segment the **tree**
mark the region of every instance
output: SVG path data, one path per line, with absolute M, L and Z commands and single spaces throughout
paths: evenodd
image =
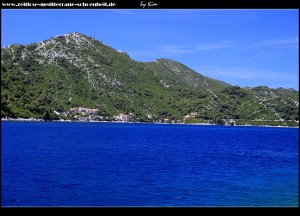
M 50 117 L 49 111 L 46 111 L 44 114 L 43 119 L 46 121 L 50 121 L 51 119 L 51 115 Z

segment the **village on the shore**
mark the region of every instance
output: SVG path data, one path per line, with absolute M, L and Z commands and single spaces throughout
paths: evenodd
M 108 116 L 101 113 L 99 109 L 93 108 L 78 107 L 74 107 L 69 109 L 69 111 L 54 111 L 55 119 L 51 119 L 51 121 L 58 122 L 101 122 L 124 123 L 143 123 L 166 124 L 182 124 L 205 125 L 212 125 L 235 126 L 255 126 L 278 127 L 292 127 L 285 124 L 275 124 L 270 125 L 268 120 L 253 120 L 242 124 L 238 121 L 234 119 L 220 119 L 217 121 L 201 119 L 199 117 L 198 112 L 192 112 L 178 119 L 163 118 L 155 116 L 152 114 L 147 114 L 144 119 L 140 119 L 139 117 L 132 113 L 125 114 L 120 112 L 112 116 Z M 28 118 L 11 118 L 7 117 L 5 118 L 1 118 L 1 121 L 48 121 L 44 119 Z M 265 122 L 265 124 L 255 124 L 255 121 Z M 280 121 L 284 123 L 282 118 L 282 120 L 273 120 L 275 123 Z
M 59 118 L 51 121 L 70 122 L 110 122 L 133 123 L 137 123 L 142 122 L 168 124 L 179 124 L 188 123 L 204 125 L 214 125 L 216 124 L 209 121 L 202 120 L 201 122 L 195 121 L 198 115 L 198 112 L 192 112 L 182 117 L 182 119 L 157 118 L 156 118 L 151 114 L 146 114 L 146 120 L 141 120 L 132 113 L 125 114 L 123 113 L 118 113 L 110 117 L 105 115 L 101 115 L 100 110 L 95 108 L 74 107 L 67 111 L 54 111 L 54 114 Z M 44 119 L 26 118 L 2 118 L 1 121 L 44 121 Z M 236 121 L 233 119 L 223 119 L 224 125 L 236 126 Z

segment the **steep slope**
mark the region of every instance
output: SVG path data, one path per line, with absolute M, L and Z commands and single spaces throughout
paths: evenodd
M 114 115 L 120 113 L 129 114 L 132 121 L 155 121 L 165 119 L 171 119 L 179 121 L 189 121 L 189 113 L 195 113 L 191 116 L 193 121 L 207 121 L 219 123 L 223 123 L 225 119 L 234 119 L 243 124 L 256 120 L 277 122 L 282 125 L 293 124 L 298 120 L 298 92 L 285 89 L 253 88 L 245 89 L 231 86 L 226 83 L 206 77 L 178 62 L 166 59 L 158 59 L 153 62 L 138 62 L 131 59 L 126 52 L 115 50 L 104 43 L 79 33 L 69 33 L 61 36 L 57 36 L 45 41 L 31 44 L 25 46 L 16 44 L 1 49 L 1 117 L 43 118 L 45 119 L 74 118 L 74 115 L 62 116 L 54 114 L 60 112 L 68 112 L 71 108 L 78 107 L 97 108 L 100 115 L 112 120 Z
M 208 78 L 196 72 L 184 65 L 175 61 L 167 59 L 158 59 L 153 62 L 146 63 L 146 68 L 153 72 L 156 77 L 161 77 L 160 83 L 165 84 L 165 87 L 186 87 L 192 89 L 200 89 L 209 92 L 219 90 L 229 86 L 229 84 L 219 81 Z

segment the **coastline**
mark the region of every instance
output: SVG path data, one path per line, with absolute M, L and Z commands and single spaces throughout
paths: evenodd
M 265 127 L 284 128 L 299 128 L 299 126 L 285 126 L 277 125 L 279 126 L 265 125 L 248 125 L 250 124 L 244 125 L 233 125 L 235 126 L 227 125 L 221 125 L 206 123 L 170 123 L 150 122 L 132 122 L 112 121 L 82 121 L 62 120 L 56 120 L 46 121 L 42 119 L 28 118 L 30 119 L 20 118 L 1 118 L 1 122 L 48 122 L 62 122 L 86 123 L 112 123 L 127 124 L 125 123 L 132 124 L 152 124 L 171 125 L 187 125 L 206 126 L 215 126 L 234 127 Z

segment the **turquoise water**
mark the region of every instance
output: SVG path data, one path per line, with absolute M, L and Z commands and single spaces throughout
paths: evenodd
M 95 123 L 24 122 L 1 122 L 2 130 L 2 151 L 1 155 L 2 177 L 2 206 L 299 206 L 299 128 L 235 127 L 182 125 L 139 124 Z

